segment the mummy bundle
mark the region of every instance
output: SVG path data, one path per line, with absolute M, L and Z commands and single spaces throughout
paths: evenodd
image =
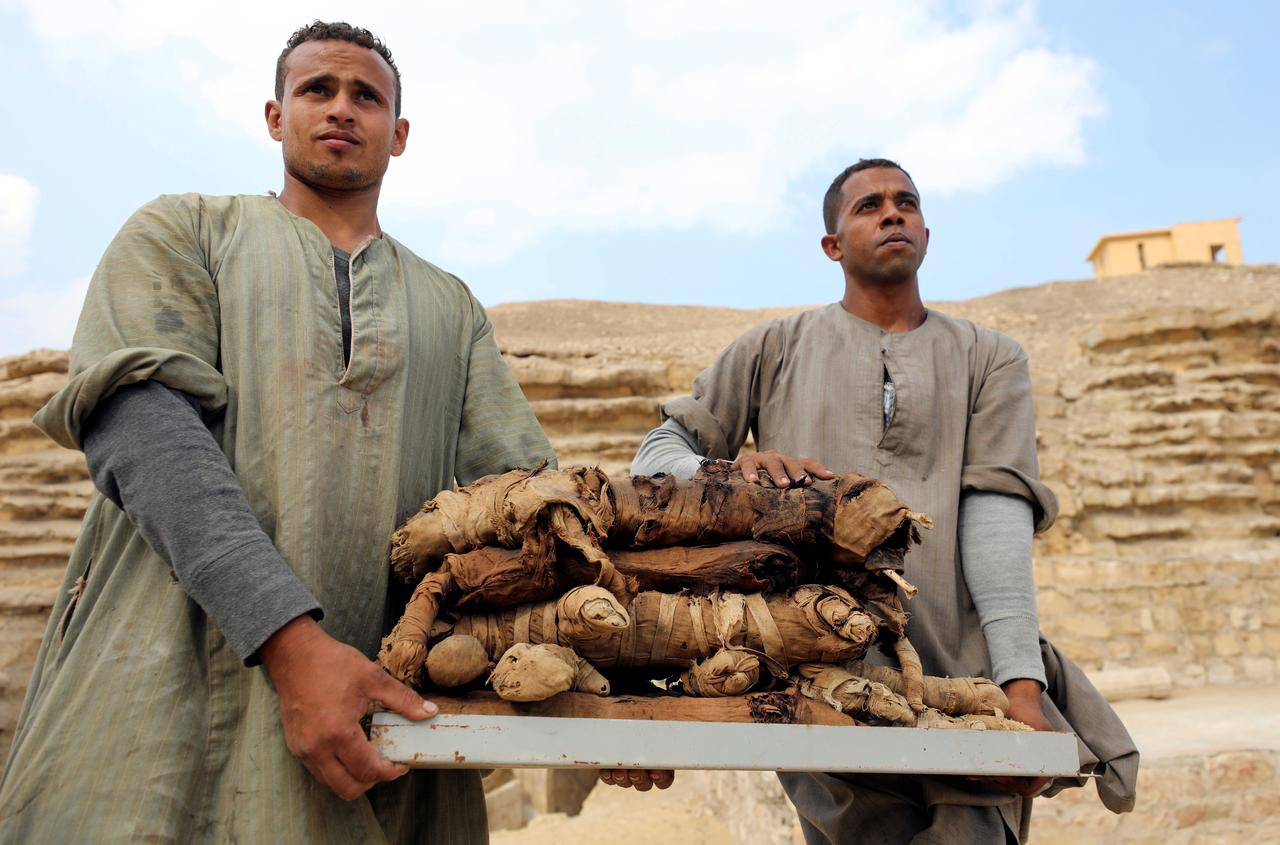
M 709 464 L 692 480 L 664 476 L 611 479 L 597 468 L 515 470 L 436 496 L 392 535 L 394 573 L 417 586 L 402 618 L 382 644 L 379 661 L 395 678 L 420 689 L 453 689 L 487 683 L 505 700 L 539 701 L 569 690 L 609 696 L 619 678 L 661 680 L 670 692 L 717 698 L 782 685 L 873 723 L 1000 728 L 1004 721 L 999 688 L 978 679 L 926 678 L 905 634 L 907 618 L 901 599 L 916 594 L 902 574 L 904 558 L 930 520 L 906 507 L 883 483 L 853 472 L 793 490 L 748 483 L 723 465 Z M 855 663 L 876 645 L 899 662 L 900 672 Z

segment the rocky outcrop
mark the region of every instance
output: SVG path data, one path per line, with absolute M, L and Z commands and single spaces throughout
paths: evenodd
M 1213 299 L 1197 307 L 1186 303 L 1103 318 L 1075 333 L 1076 355 L 1057 372 L 1040 372 L 1044 386 L 1039 395 L 1041 450 L 1045 473 L 1063 500 L 1060 523 L 1039 542 L 1037 572 L 1044 629 L 1069 653 L 1089 668 L 1137 662 L 1164 666 L 1180 685 L 1272 682 L 1276 678 L 1280 587 L 1280 311 L 1274 274 L 1239 278 L 1227 274 L 1201 296 Z
M 67 353 L 42 349 L 24 356 L 0 358 L 0 754 L 6 754 L 37 650 L 92 488 L 81 454 L 57 447 L 30 422 L 31 416 L 66 382 Z

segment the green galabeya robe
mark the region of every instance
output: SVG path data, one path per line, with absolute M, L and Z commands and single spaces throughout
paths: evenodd
M 327 633 L 373 656 L 385 627 L 389 534 L 426 499 L 455 484 L 555 456 L 501 356 L 485 313 L 463 284 L 388 237 L 363 242 L 351 255 L 352 355 L 345 371 L 331 243 L 314 224 L 290 213 L 273 197 L 162 196 L 135 213 L 109 247 L 94 276 L 73 342 L 69 383 L 35 418 L 57 443 L 79 449 L 85 422 L 99 402 L 123 385 L 151 378 L 196 396 L 267 534 L 322 605 Z M 475 773 L 421 770 L 348 803 L 322 788 L 286 749 L 273 690 L 262 667 L 246 667 L 121 510 L 98 494 L 91 502 L 37 661 L 0 792 L 0 842 L 211 842 L 288 843 L 475 842 L 487 839 L 480 780 Z M 74 602 L 69 591 L 82 576 L 86 587 Z

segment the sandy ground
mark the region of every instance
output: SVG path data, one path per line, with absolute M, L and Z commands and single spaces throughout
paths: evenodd
M 524 829 L 493 832 L 491 836 L 491 845 L 567 845 L 607 843 L 613 845 L 734 845 L 727 828 L 709 811 L 694 804 L 681 792 L 678 781 L 670 790 L 638 793 L 631 789 L 599 786 L 589 795 L 580 814 L 572 818 L 560 813 L 537 816 Z
M 1254 687 L 1207 688 L 1182 690 L 1165 700 L 1137 700 L 1116 702 L 1113 706 L 1126 726 L 1145 760 L 1207 754 L 1241 750 L 1280 750 L 1280 686 L 1270 685 Z

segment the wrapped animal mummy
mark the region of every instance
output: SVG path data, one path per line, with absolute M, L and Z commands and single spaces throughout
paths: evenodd
M 570 550 L 599 571 L 596 582 L 620 597 L 622 588 L 605 548 L 651 548 L 706 545 L 736 540 L 756 540 L 812 550 L 844 565 L 865 563 L 896 575 L 908 546 L 920 540 L 913 523 L 929 527 L 930 519 L 909 509 L 880 481 L 852 472 L 799 488 L 780 489 L 746 482 L 719 465 L 707 465 L 693 480 L 665 476 L 610 479 L 597 468 L 516 470 L 480 480 L 462 489 L 439 493 L 392 536 L 392 567 L 408 583 L 441 566 L 447 556 L 486 547 L 549 551 L 545 537 Z
M 740 694 L 758 679 L 761 664 L 776 677 L 785 677 L 792 666 L 809 661 L 833 662 L 861 657 L 876 639 L 876 625 L 852 596 L 837 586 L 805 585 L 779 595 L 727 593 L 699 596 L 643 592 L 625 609 L 604 589 L 592 586 L 578 587 L 557 601 L 535 603 L 492 613 L 472 613 L 438 626 L 437 634 L 449 633 L 430 649 L 433 653 L 460 636 L 480 645 L 466 649 L 473 667 L 481 667 L 491 661 L 502 665 L 508 651 L 517 645 L 570 647 L 574 659 L 556 651 L 571 671 L 557 673 L 556 692 L 575 687 L 577 656 L 598 669 L 644 670 L 661 677 L 684 669 L 688 692 L 706 695 Z M 433 669 L 428 673 L 434 684 L 470 675 L 472 680 L 482 671 Z

